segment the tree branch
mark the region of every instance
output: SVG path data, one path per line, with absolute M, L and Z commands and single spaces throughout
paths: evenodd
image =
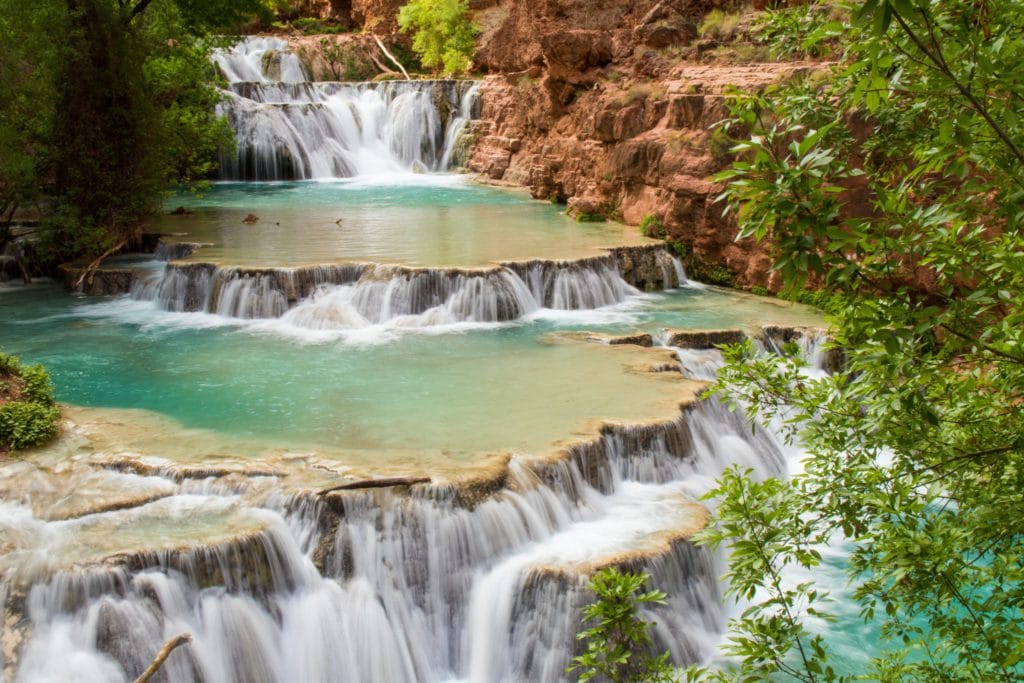
M 140 0 L 132 9 L 127 18 L 126 23 L 132 22 L 135 18 L 143 13 L 147 8 L 151 4 L 152 0 Z
M 88 283 L 91 284 L 96 270 L 102 265 L 103 260 L 104 260 L 126 246 L 129 240 L 125 239 L 109 249 L 98 257 L 85 268 L 74 285 L 75 290 L 79 289 L 88 277 Z
M 997 356 L 1014 362 L 1018 364 L 1024 364 L 1024 357 L 1017 356 L 1007 353 L 983 343 L 979 340 L 955 329 L 944 323 L 941 323 L 940 328 L 966 341 L 977 344 L 980 348 Z
M 189 633 L 176 636 L 165 643 L 149 666 L 139 677 L 135 679 L 134 683 L 148 683 L 174 650 L 180 646 L 192 641 L 192 637 Z
M 966 86 L 960 83 L 946 63 L 940 51 L 937 55 L 932 53 L 917 34 L 913 31 L 899 12 L 893 9 L 892 14 L 899 24 L 904 32 L 910 39 L 943 76 L 945 76 L 969 103 L 974 110 L 981 116 L 1008 148 L 1020 163 L 1024 164 L 1024 153 L 1013 140 L 994 119 L 985 107 Z
M 404 67 L 390 51 L 386 47 L 377 35 L 373 35 L 374 40 L 384 55 L 401 70 L 402 74 L 405 76 L 406 80 L 412 80 Z

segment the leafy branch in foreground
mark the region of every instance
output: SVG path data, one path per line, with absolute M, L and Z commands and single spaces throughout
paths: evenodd
M 669 683 L 675 680 L 667 652 L 657 656 L 651 654 L 652 642 L 648 629 L 652 624 L 643 620 L 639 612 L 640 607 L 647 604 L 664 604 L 665 593 L 657 590 L 643 592 L 643 588 L 649 577 L 645 574 L 625 573 L 614 567 L 600 570 L 591 579 L 587 587 L 596 595 L 596 600 L 583 609 L 584 620 L 594 624 L 579 633 L 576 638 L 586 642 L 586 651 L 573 659 L 573 664 L 566 673 L 581 670 L 578 681 L 585 682 L 600 677 L 618 683 Z
M 763 681 L 765 669 L 781 672 L 806 683 L 848 680 L 827 663 L 827 650 L 822 635 L 810 633 L 804 622 L 807 617 L 832 619 L 820 606 L 829 600 L 828 594 L 818 591 L 811 582 L 792 583 L 784 574 L 787 565 L 795 565 L 810 571 L 821 564 L 821 555 L 814 547 L 828 540 L 812 522 L 804 519 L 799 505 L 800 495 L 793 482 L 776 479 L 754 482 L 749 471 L 732 468 L 724 473 L 717 486 L 707 497 L 722 500 L 718 510 L 719 523 L 704 530 L 694 539 L 713 550 L 726 543 L 730 550 L 730 569 L 724 578 L 727 586 L 726 594 L 753 605 L 731 621 L 733 636 L 724 648 L 724 653 L 740 662 L 736 670 L 694 670 L 688 673 L 691 680 L 702 678 L 717 681 Z
M 814 681 L 850 674 L 885 681 L 1011 681 L 1024 679 L 1024 387 L 1024 118 L 1019 115 L 1024 98 L 1024 4 L 1011 0 L 965 3 L 952 0 L 867 0 L 852 7 L 851 20 L 820 35 L 839 44 L 839 64 L 760 94 L 736 95 L 726 127 L 739 138 L 737 163 L 719 177 L 727 186 L 721 198 L 738 217 L 741 236 L 767 241 L 774 250 L 776 268 L 792 293 L 812 281 L 835 295 L 829 320 L 847 361 L 842 371 L 828 378 L 808 378 L 793 358 L 753 357 L 749 349 L 731 348 L 718 390 L 763 423 L 770 420 L 807 453 L 801 472 L 788 483 L 751 484 L 732 472 L 721 481 L 717 528 L 707 540 L 734 544 L 730 578 L 753 603 L 732 625 L 733 661 L 704 676 L 738 680 L 792 679 Z M 813 585 L 787 589 L 774 578 L 784 565 L 813 569 L 815 544 L 844 537 L 851 548 L 849 572 L 863 619 L 880 625 L 880 650 L 845 662 L 816 647 L 809 623 Z

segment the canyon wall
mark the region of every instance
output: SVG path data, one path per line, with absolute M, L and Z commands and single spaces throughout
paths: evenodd
M 805 63 L 751 63 L 740 49 L 731 50 L 724 40 L 698 39 L 699 22 L 710 8 L 731 9 L 733 2 L 596 2 L 581 0 L 546 0 L 539 2 L 505 1 L 476 13 L 483 30 L 475 60 L 478 69 L 488 74 L 482 87 L 483 115 L 474 130 L 474 150 L 469 168 L 496 182 L 529 187 L 534 197 L 566 204 L 568 212 L 583 220 L 611 218 L 638 225 L 646 220 L 648 232 L 683 244 L 684 258 L 696 277 L 742 286 L 777 285 L 770 273 L 771 258 L 765 246 L 735 240 L 736 226 L 715 200 L 723 188 L 711 178 L 731 161 L 728 140 L 712 126 L 726 116 L 725 94 L 732 87 L 753 91 L 812 68 Z M 749 46 L 750 29 L 741 22 L 729 40 Z M 764 49 L 746 51 L 754 57 L 765 57 Z

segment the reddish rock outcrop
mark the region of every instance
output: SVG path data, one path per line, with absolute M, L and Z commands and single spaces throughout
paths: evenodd
M 529 187 L 534 197 L 567 203 L 569 214 L 608 217 L 638 225 L 646 216 L 656 216 L 664 236 L 687 245 L 692 259 L 731 271 L 738 285 L 773 285 L 770 275 L 771 258 L 764 247 L 748 241 L 736 242 L 736 226 L 722 215 L 722 206 L 714 201 L 723 188 L 711 178 L 729 161 L 728 144 L 714 139 L 713 125 L 725 117 L 725 92 L 731 86 L 754 90 L 812 68 L 805 64 L 718 65 L 679 61 L 657 79 L 622 76 L 620 62 L 609 59 L 608 45 L 615 42 L 614 32 L 604 32 L 605 40 L 590 40 L 597 32 L 582 30 L 568 32 L 560 43 L 551 33 L 542 35 L 538 44 L 543 66 L 533 71 L 487 77 L 482 88 L 483 117 L 474 130 L 476 142 L 469 167 L 493 180 Z M 635 58 L 626 61 L 637 72 Z

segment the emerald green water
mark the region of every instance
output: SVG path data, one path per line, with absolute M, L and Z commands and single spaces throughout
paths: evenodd
M 249 321 L 196 313 L 168 313 L 151 301 L 70 297 L 54 285 L 0 289 L 0 348 L 50 368 L 60 400 L 81 407 L 141 411 L 105 423 L 109 431 L 138 422 L 130 446 L 169 449 L 176 429 L 203 430 L 189 445 L 194 459 L 211 452 L 245 456 L 271 451 L 314 451 L 371 463 L 399 462 L 457 466 L 485 454 L 548 451 L 553 443 L 581 434 L 595 417 L 637 421 L 669 414 L 687 390 L 677 376 L 646 371 L 669 360 L 667 353 L 584 342 L 579 330 L 623 335 L 645 330 L 657 337 L 663 328 L 754 328 L 762 323 L 817 324 L 821 320 L 813 309 L 713 288 L 686 288 L 663 294 L 637 296 L 619 305 L 596 310 L 540 311 L 514 323 L 429 325 L 410 329 L 395 324 L 337 331 L 308 329 L 283 319 Z M 388 187 L 351 183 L 217 184 L 205 197 L 187 199 L 195 215 L 165 218 L 214 231 L 188 237 L 217 243 L 200 251 L 200 258 L 236 256 L 276 265 L 352 258 L 372 260 L 394 259 L 413 264 L 470 263 L 491 259 L 577 256 L 599 244 L 614 245 L 624 226 L 575 224 L 549 205 L 529 201 L 519 194 L 467 184 L 459 178 L 431 178 Z M 262 215 L 256 226 L 231 223 L 247 210 Z M 323 219 L 344 214 L 343 230 Z M 267 217 L 291 221 L 276 227 Z
M 54 285 L 8 288 L 0 297 L 0 347 L 50 369 L 61 401 L 88 407 L 144 409 L 171 418 L 183 426 L 295 449 L 308 448 L 381 453 L 383 458 L 465 461 L 479 454 L 512 451 L 539 452 L 555 441 L 568 438 L 589 418 L 643 419 L 665 411 L 664 404 L 680 390 L 666 385 L 669 375 L 656 376 L 637 369 L 665 361 L 664 353 L 567 340 L 555 333 L 584 330 L 625 333 L 640 329 L 655 332 L 665 325 L 694 328 L 749 324 L 763 314 L 775 322 L 789 322 L 771 304 L 714 290 L 687 290 L 651 296 L 617 310 L 567 313 L 504 326 L 487 325 L 382 338 L 370 343 L 328 338 L 310 342 L 297 330 L 280 329 L 277 321 L 250 323 L 197 314 L 172 314 L 156 310 L 152 303 L 121 298 L 100 300 L 70 297 Z M 789 317 L 807 321 L 809 311 L 791 307 Z
M 354 260 L 436 267 L 481 266 L 496 262 L 532 259 L 565 259 L 599 255 L 604 247 L 650 243 L 636 228 L 615 223 L 576 223 L 558 206 L 530 200 L 524 193 L 472 184 L 457 176 L 410 176 L 400 185 L 367 184 L 362 181 L 275 183 L 216 183 L 204 196 L 179 195 L 167 201 L 168 208 L 185 207 L 193 212 L 192 216 L 165 215 L 155 227 L 157 231 L 174 234 L 179 241 L 212 243 L 191 258 L 231 265 L 264 266 L 290 266 Z M 256 224 L 243 222 L 250 213 L 260 217 Z

